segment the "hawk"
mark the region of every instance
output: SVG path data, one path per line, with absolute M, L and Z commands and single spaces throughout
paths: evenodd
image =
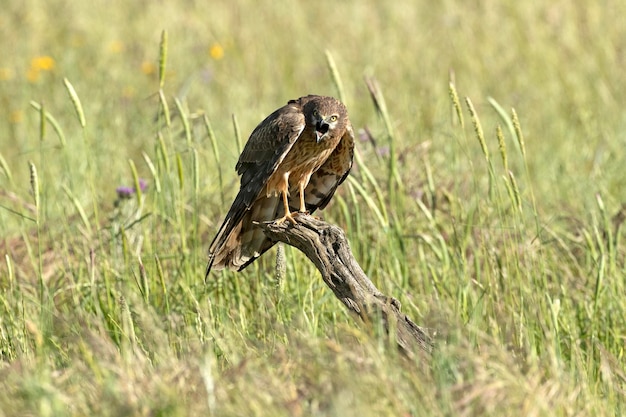
M 296 223 L 297 212 L 311 213 L 326 206 L 337 188 L 346 178 L 352 166 L 354 150 L 354 135 L 345 104 L 332 97 L 309 95 L 289 102 L 269 115 L 254 129 L 243 150 L 236 165 L 236 170 L 240 177 L 240 189 L 210 247 L 206 276 L 213 269 L 231 268 L 241 271 L 274 245 L 254 223 L 276 220 Z

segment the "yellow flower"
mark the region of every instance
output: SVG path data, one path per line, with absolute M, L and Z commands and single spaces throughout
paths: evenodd
M 218 60 L 222 59 L 224 55 L 224 50 L 222 46 L 218 43 L 214 43 L 210 48 L 209 50 L 209 54 L 213 59 Z
M 13 110 L 15 111 L 11 111 L 9 117 L 10 121 L 12 124 L 16 124 L 22 122 L 23 118 L 23 114 L 22 111 L 18 110 Z
M 13 79 L 14 75 L 14 73 L 12 69 L 5 67 L 0 67 L 0 81 L 4 81 Z
M 31 69 L 34 69 L 38 71 L 49 71 L 53 70 L 55 66 L 55 62 L 53 58 L 49 56 L 39 56 L 31 59 Z
M 55 67 L 55 62 L 53 58 L 44 54 L 43 56 L 38 56 L 31 59 L 30 66 L 26 74 L 26 77 L 29 82 L 33 83 L 38 81 L 40 77 L 40 72 L 45 72 L 52 71 Z
M 153 75 L 156 71 L 156 65 L 153 63 L 148 61 L 144 61 L 141 65 L 141 70 L 144 74 L 149 75 Z
M 111 41 L 108 45 L 108 51 L 112 53 L 119 53 L 123 51 L 124 49 L 124 43 L 118 40 L 114 40 L 116 41 Z

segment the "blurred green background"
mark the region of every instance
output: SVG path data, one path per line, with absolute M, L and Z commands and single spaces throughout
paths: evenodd
M 577 206 L 589 198 L 588 189 L 617 193 L 624 185 L 616 171 L 623 165 L 624 125 L 623 111 L 624 43 L 626 29 L 617 18 L 625 7 L 617 1 L 595 6 L 584 2 L 524 6 L 508 2 L 479 2 L 471 5 L 454 2 L 394 2 L 388 4 L 369 2 L 275 2 L 267 4 L 248 2 L 132 2 L 128 3 L 52 1 L 22 3 L 13 1 L 3 7 L 1 26 L 3 62 L 0 75 L 3 109 L 2 152 L 17 176 L 24 171 L 25 161 L 37 146 L 37 113 L 28 107 L 31 100 L 42 102 L 71 135 L 73 111 L 61 81 L 64 76 L 72 82 L 83 102 L 88 124 L 86 137 L 97 148 L 101 163 L 117 168 L 152 141 L 146 122 L 157 87 L 158 44 L 161 30 L 169 33 L 168 65 L 165 92 L 186 101 L 191 111 L 202 109 L 209 115 L 222 145 L 227 149 L 225 165 L 236 159 L 236 150 L 227 145 L 232 136 L 231 114 L 238 115 L 243 137 L 267 114 L 287 100 L 308 93 L 335 94 L 326 65 L 325 50 L 332 52 L 345 85 L 352 120 L 357 127 L 375 124 L 373 110 L 363 83 L 364 74 L 376 76 L 382 88 L 399 137 L 408 145 L 427 141 L 449 153 L 460 153 L 446 136 L 450 106 L 446 92 L 451 71 L 460 95 L 471 97 L 484 118 L 494 114 L 483 107 L 488 96 L 494 97 L 505 109 L 515 107 L 521 115 L 529 147 L 531 169 L 539 176 L 560 179 L 558 188 L 539 180 L 537 185 L 555 205 L 565 200 Z M 40 67 L 40 57 L 51 57 L 51 68 Z M 598 175 L 609 171 L 611 178 Z
M 623 231 L 626 197 L 626 43 L 626 2 L 394 1 L 115 1 L 7 0 L 0 9 L 0 353 L 0 416 L 9 415 L 505 415 L 620 415 L 624 413 L 626 312 Z M 322 217 L 345 228 L 358 261 L 382 291 L 399 299 L 410 318 L 434 330 L 438 347 L 433 357 L 404 359 L 375 331 L 349 317 L 304 257 L 287 247 L 288 265 L 284 281 L 276 281 L 271 253 L 241 274 L 220 273 L 203 283 L 207 247 L 238 188 L 234 169 L 241 143 L 264 117 L 290 99 L 309 94 L 340 95 L 326 57 L 334 59 L 358 142 L 359 164 Z M 147 179 L 148 189 L 128 200 L 117 198 L 116 187 L 133 185 L 138 178 Z M 365 82 L 373 79 L 387 105 L 381 118 Z M 86 124 L 82 125 L 67 85 L 74 88 Z M 518 117 L 525 144 L 521 146 L 512 109 Z M 167 56 L 162 88 L 159 56 Z M 469 97 L 478 117 L 473 118 L 464 98 Z M 484 141 L 479 141 L 474 123 L 480 123 Z

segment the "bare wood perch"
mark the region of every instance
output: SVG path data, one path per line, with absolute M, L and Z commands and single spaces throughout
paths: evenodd
M 299 213 L 295 225 L 287 221 L 281 223 L 269 222 L 259 224 L 268 238 L 286 243 L 302 251 L 316 266 L 321 273 L 324 281 L 347 308 L 358 315 L 363 321 L 373 323 L 382 316 L 385 328 L 388 334 L 395 329 L 397 345 L 406 353 L 412 354 L 419 350 L 430 352 L 432 348 L 432 341 L 423 329 L 418 326 L 400 311 L 399 301 L 380 292 L 366 275 L 354 258 L 343 230 L 336 226 L 327 223 L 312 216 Z

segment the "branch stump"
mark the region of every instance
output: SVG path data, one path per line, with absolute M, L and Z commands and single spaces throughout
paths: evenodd
M 300 250 L 312 261 L 320 272 L 324 281 L 337 297 L 349 310 L 357 315 L 366 323 L 373 323 L 382 318 L 385 331 L 391 337 L 395 331 L 396 342 L 403 352 L 411 356 L 419 351 L 431 352 L 433 344 L 429 335 L 402 312 L 399 301 L 380 292 L 366 275 L 353 256 L 344 232 L 341 228 L 323 221 L 310 215 L 299 213 L 297 217 L 297 225 L 287 221 L 281 223 L 273 222 L 258 223 L 267 237 L 278 242 L 283 242 Z

